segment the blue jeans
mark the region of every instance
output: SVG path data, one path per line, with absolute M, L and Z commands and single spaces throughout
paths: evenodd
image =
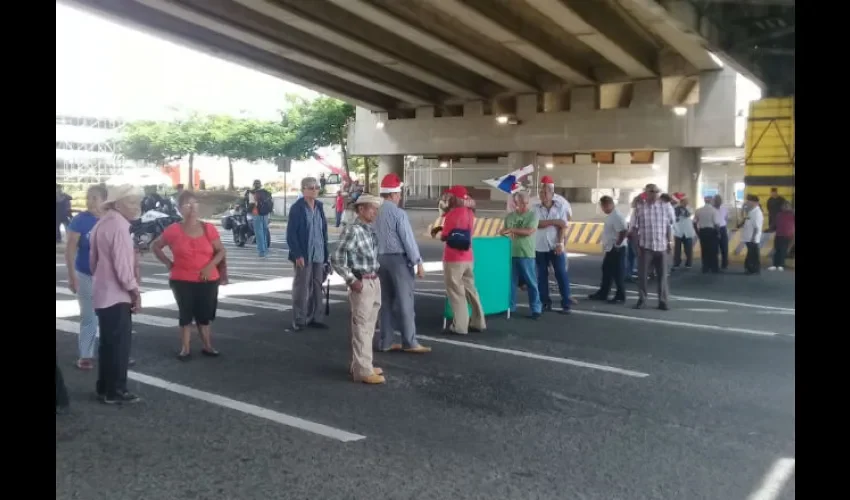
M 339 228 L 342 222 L 343 215 L 343 211 L 336 211 L 336 216 L 335 227 Z
M 532 258 L 521 258 L 513 257 L 512 262 L 511 285 L 510 306 L 511 312 L 515 312 L 517 307 L 517 289 L 520 278 L 526 283 L 531 311 L 538 314 L 542 312 L 542 305 L 536 279 L 535 260 Z
M 566 264 L 567 254 L 562 252 L 559 256 L 553 251 L 547 252 L 536 252 L 537 282 L 541 302 L 544 307 L 550 308 L 552 304 L 548 283 L 548 269 L 551 262 L 561 297 L 561 307 L 566 310 L 570 309 L 570 284 Z
M 268 229 L 269 217 L 268 215 L 255 215 L 253 218 L 253 224 L 258 254 L 262 257 L 266 255 L 268 251 L 269 243 L 266 239 Z

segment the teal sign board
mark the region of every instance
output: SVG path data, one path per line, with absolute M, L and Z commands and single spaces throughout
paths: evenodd
M 507 237 L 500 236 L 498 237 L 475 237 L 472 241 L 474 264 L 475 285 L 480 297 L 485 315 L 505 313 L 509 310 L 509 306 L 511 275 L 511 240 Z M 453 314 L 450 304 L 446 300 L 444 315 L 446 319 L 453 319 Z

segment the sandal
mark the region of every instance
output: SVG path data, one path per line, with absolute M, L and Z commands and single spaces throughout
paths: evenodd
M 180 361 L 187 361 L 192 358 L 191 357 L 191 352 L 185 352 L 185 353 L 181 351 L 182 352 L 178 353 L 177 358 Z
M 202 355 L 210 357 L 216 357 L 220 356 L 220 352 L 214 349 L 209 350 L 205 349 L 201 350 Z

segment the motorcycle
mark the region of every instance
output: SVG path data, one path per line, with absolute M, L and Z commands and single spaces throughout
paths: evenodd
M 253 215 L 248 212 L 243 205 L 235 205 L 222 217 L 221 224 L 223 229 L 231 231 L 234 243 L 238 247 L 243 247 L 248 241 L 255 241 L 253 225 Z
M 178 215 L 170 214 L 156 210 L 148 210 L 138 219 L 130 222 L 130 231 L 132 235 L 135 248 L 143 252 L 149 250 L 152 242 L 161 235 L 166 228 L 175 222 L 179 222 L 183 218 Z

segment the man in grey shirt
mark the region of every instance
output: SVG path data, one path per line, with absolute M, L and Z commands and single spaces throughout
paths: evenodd
M 292 328 L 297 331 L 307 327 L 325 329 L 326 325 L 320 321 L 322 314 L 322 284 L 329 269 L 328 234 L 327 223 L 322 202 L 318 200 L 319 184 L 315 177 L 306 177 L 301 182 L 303 197 L 297 200 L 290 209 L 287 226 L 287 244 L 289 248 L 289 260 L 294 263 L 295 275 L 292 288 L 293 316 Z
M 380 265 L 378 273 L 381 285 L 380 333 L 374 337 L 374 349 L 380 351 L 403 351 L 413 353 L 426 353 L 432 350 L 428 347 L 422 346 L 416 339 L 414 300 L 415 277 L 413 267 L 416 266 L 416 273 L 421 279 L 424 275 L 424 267 L 411 225 L 406 213 L 398 206 L 401 199 L 402 184 L 397 175 L 390 173 L 381 180 L 380 193 L 383 201 L 374 225 L 378 236 L 378 261 Z M 392 341 L 396 325 L 402 332 L 402 343 L 398 344 Z

